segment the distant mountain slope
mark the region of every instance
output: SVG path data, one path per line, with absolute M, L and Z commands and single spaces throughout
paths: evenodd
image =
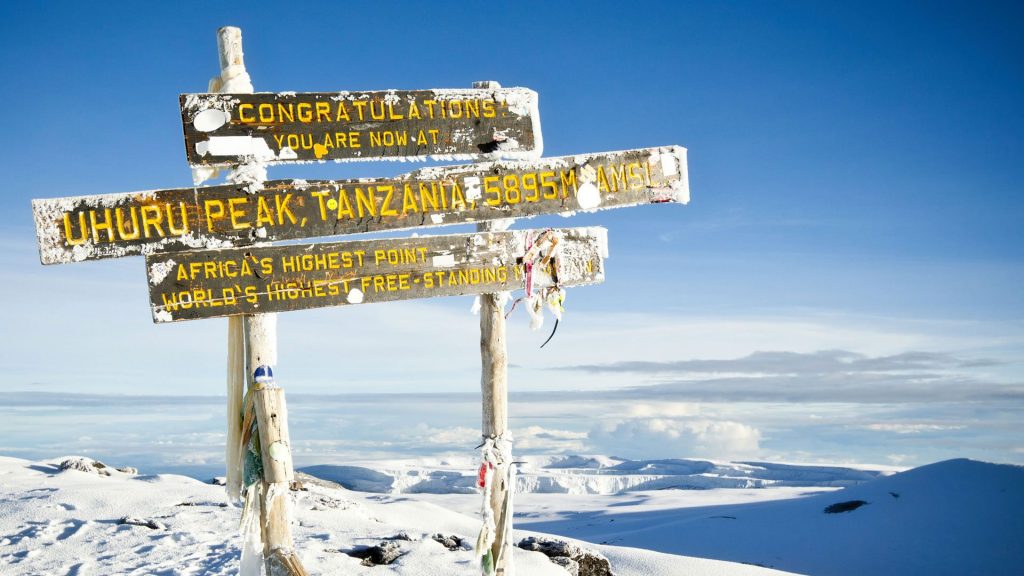
M 897 575 L 1024 575 L 1024 467 L 986 463 L 962 459 L 936 463 L 836 491 L 794 499 L 758 503 L 630 512 L 627 505 L 597 512 L 567 513 L 559 520 L 519 521 L 516 528 L 563 535 L 588 541 L 646 548 L 665 552 L 755 564 L 794 572 L 826 576 Z
M 741 463 L 683 459 L 642 460 L 637 461 L 599 456 L 527 456 L 522 458 L 517 479 L 517 493 L 614 494 L 629 491 L 671 489 L 756 488 L 777 487 L 844 487 L 856 485 L 890 473 L 895 469 L 868 469 L 828 466 L 749 462 Z M 320 465 L 301 469 L 309 474 L 338 483 L 352 490 L 391 493 L 474 493 L 477 462 L 467 458 L 452 459 L 423 459 L 404 461 L 357 463 L 353 465 Z

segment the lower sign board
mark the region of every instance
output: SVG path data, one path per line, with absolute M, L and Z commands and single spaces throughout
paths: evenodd
M 687 203 L 689 197 L 685 148 L 671 146 L 549 158 L 532 161 L 507 161 L 427 168 L 391 178 L 322 181 L 282 180 L 265 182 L 257 189 L 235 184 L 142 192 L 34 200 L 33 205 L 41 262 L 49 264 L 162 252 L 233 247 L 261 243 L 386 230 L 416 228 L 664 202 Z
M 252 247 L 149 255 L 146 259 L 152 314 L 155 323 L 223 316 L 287 311 L 313 308 L 445 296 L 502 292 L 530 286 L 531 290 L 599 283 L 604 280 L 603 258 L 607 256 L 606 230 L 598 227 L 539 230 L 528 230 L 296 245 Z

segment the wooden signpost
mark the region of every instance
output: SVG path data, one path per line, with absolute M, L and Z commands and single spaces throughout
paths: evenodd
M 39 200 L 32 201 L 42 264 L 48 264 L 197 249 L 223 248 L 265 242 L 446 225 L 631 206 L 650 203 L 688 201 L 685 148 L 663 147 L 520 161 L 484 162 L 470 165 L 427 168 L 392 178 L 324 181 L 276 180 L 256 185 L 249 183 Z
M 576 228 L 572 229 L 532 230 L 295 245 L 268 246 L 149 255 L 146 260 L 153 320 L 158 323 L 194 319 L 445 296 L 500 292 L 523 288 L 526 282 L 524 255 L 535 253 L 531 266 L 533 287 L 574 286 L 603 282 L 603 258 L 606 254 L 606 236 L 604 228 Z M 545 250 L 530 251 L 530 245 L 545 242 Z
M 484 523 L 477 549 L 484 575 L 511 576 L 512 496 L 515 470 L 508 431 L 508 364 L 504 306 L 508 291 L 525 287 L 527 305 L 534 311 L 554 302 L 558 310 L 562 288 L 603 282 L 607 242 L 603 227 L 504 231 L 515 218 L 689 200 L 686 149 L 674 146 L 539 159 L 543 148 L 536 93 L 524 88 L 502 88 L 495 82 L 477 82 L 471 89 L 319 93 L 254 93 L 243 59 L 240 29 L 227 26 L 217 31 L 221 73 L 210 82 L 210 93 L 180 96 L 187 159 L 200 181 L 224 167 L 232 168 L 225 185 L 37 200 L 32 204 L 42 264 L 53 264 L 145 254 L 154 323 L 228 316 L 228 494 L 246 493 L 246 514 L 258 513 L 252 528 L 262 544 L 255 561 L 268 576 L 306 576 L 291 538 L 286 494 L 293 475 L 284 391 L 274 383 L 272 368 L 277 362 L 276 311 L 467 294 L 480 294 Z M 475 159 L 472 165 L 425 168 L 392 178 L 320 181 L 266 180 L 265 163 L 428 159 Z M 270 242 L 425 227 L 477 222 L 477 234 L 269 246 Z M 236 464 L 249 457 L 261 458 L 262 478 L 244 487 Z M 242 406 L 243 379 L 249 386 Z
M 242 162 L 248 158 L 269 163 L 330 160 L 349 161 L 432 157 L 438 159 L 473 158 L 485 154 L 524 158 L 539 157 L 542 151 L 536 93 L 523 87 L 493 90 L 477 89 L 317 93 L 183 94 L 180 99 L 187 158 L 192 165 L 224 165 Z

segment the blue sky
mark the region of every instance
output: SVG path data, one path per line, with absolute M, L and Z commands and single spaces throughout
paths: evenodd
M 551 345 L 537 349 L 548 333 L 530 333 L 521 314 L 511 316 L 512 389 L 519 394 L 548 394 L 559 415 L 544 417 L 535 396 L 515 398 L 513 425 L 523 443 L 543 450 L 612 452 L 641 457 L 735 457 L 920 463 L 957 455 L 1024 463 L 1024 290 L 1024 66 L 1024 9 L 1013 3 L 650 2 L 630 7 L 618 2 L 558 3 L 170 3 L 140 8 L 135 3 L 48 3 L 0 7 L 0 65 L 5 88 L 4 138 L 0 140 L 7 190 L 0 198 L 2 366 L 8 389 L 36 395 L 27 405 L 6 408 L 7 452 L 46 455 L 64 445 L 82 451 L 117 450 L 117 442 L 78 441 L 117 435 L 41 432 L 28 413 L 60 414 L 82 405 L 72 394 L 222 395 L 225 321 L 216 319 L 160 327 L 151 324 L 140 258 L 46 267 L 38 265 L 29 199 L 187 186 L 177 94 L 202 91 L 217 68 L 215 29 L 226 24 L 243 28 L 247 66 L 258 91 L 459 88 L 485 78 L 538 91 L 546 156 L 674 144 L 688 148 L 692 202 L 519 222 L 517 227 L 601 224 L 609 229 L 611 253 L 605 284 L 569 291 L 566 317 Z M 478 392 L 476 321 L 465 298 L 290 313 L 280 318 L 282 384 L 294 395 L 437 392 L 470 399 Z M 374 421 L 347 413 L 335 441 L 372 452 L 404 434 L 465 440 L 431 445 L 438 450 L 472 449 L 473 411 L 424 400 L 381 432 L 367 433 Z M 380 163 L 273 167 L 271 177 L 336 178 L 397 175 L 413 165 Z M 216 446 L 217 418 L 198 426 Z M 585 399 L 588 412 L 571 410 Z

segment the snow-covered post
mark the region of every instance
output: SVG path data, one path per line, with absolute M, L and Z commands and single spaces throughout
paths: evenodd
M 229 323 L 229 347 L 228 407 L 229 427 L 227 456 L 236 460 L 228 462 L 229 494 L 236 497 L 243 482 L 238 463 L 245 448 L 240 440 L 246 431 L 239 421 L 245 408 L 240 406 L 239 369 L 248 377 L 248 386 L 258 431 L 263 477 L 258 490 L 259 521 L 262 545 L 263 568 L 268 576 L 306 576 L 306 572 L 295 552 L 290 530 L 288 491 L 293 475 L 284 391 L 273 383 L 272 367 L 277 363 L 277 345 L 276 314 L 258 314 L 230 318 Z M 218 30 L 218 46 L 221 74 L 210 81 L 209 91 L 225 93 L 252 93 L 254 89 L 245 67 L 240 28 L 224 27 Z M 265 169 L 256 160 L 237 166 L 228 176 L 228 180 L 258 187 L 267 179 Z M 213 176 L 217 171 L 199 167 L 193 179 L 201 181 Z M 239 340 L 244 340 L 247 354 L 240 354 Z M 256 502 L 248 501 L 246 506 L 256 506 Z
M 491 538 L 490 551 L 477 550 L 482 557 L 482 571 L 483 575 L 511 576 L 513 572 L 512 551 L 512 497 L 515 487 L 509 485 L 512 478 L 511 435 L 508 431 L 508 393 L 507 376 L 508 358 L 504 307 L 508 293 L 496 294 L 479 295 L 481 367 L 483 462 L 481 469 L 484 493 L 490 500 L 483 505 L 484 527 L 478 545 L 486 545 Z M 478 232 L 502 231 L 509 227 L 512 219 L 477 224 Z M 498 89 L 501 84 L 493 81 L 480 81 L 473 84 L 474 88 Z

